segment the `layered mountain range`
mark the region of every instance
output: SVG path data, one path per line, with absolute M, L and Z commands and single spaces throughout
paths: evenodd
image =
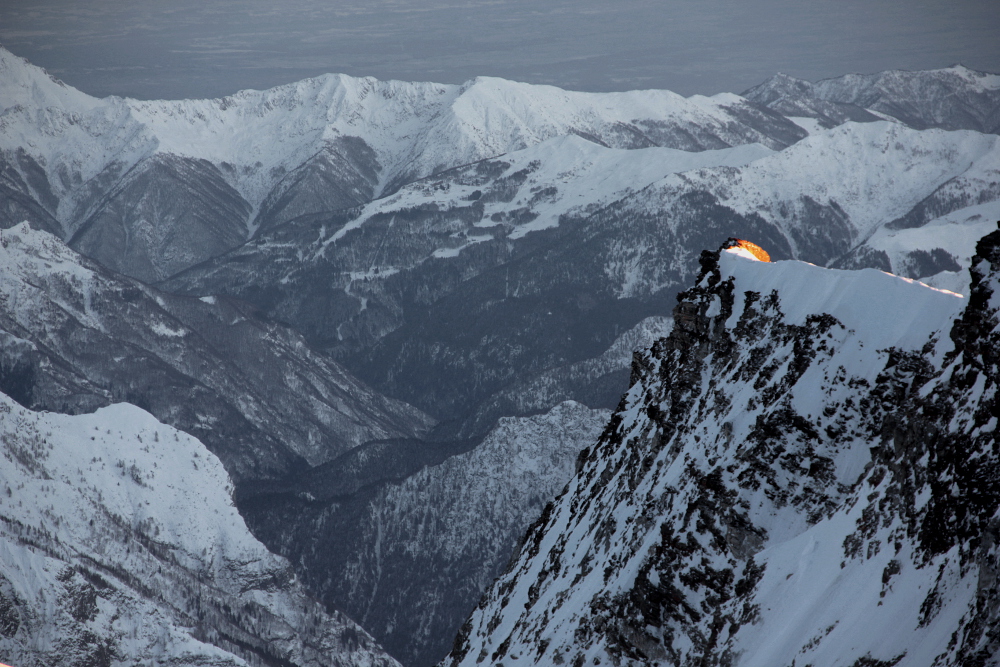
M 795 259 L 846 269 L 879 269 L 964 294 L 975 244 L 1000 216 L 1000 152 L 995 121 L 1000 79 L 963 68 L 849 77 L 812 84 L 779 76 L 743 94 L 684 98 L 663 90 L 591 95 L 482 77 L 459 86 L 328 76 L 217 100 L 153 101 L 88 97 L 0 48 L 0 390 L 27 408 L 76 414 L 127 401 L 204 443 L 231 475 L 237 507 L 256 537 L 289 560 L 308 594 L 359 622 L 404 665 L 429 665 L 444 656 L 457 629 L 518 544 L 526 527 L 571 478 L 577 451 L 592 445 L 629 384 L 632 353 L 687 325 L 674 319 L 676 296 L 700 276 L 699 253 L 733 236 L 754 239 L 778 260 Z
M 77 249 L 100 258 L 107 266 L 147 281 L 161 279 L 242 243 L 249 236 L 303 215 L 348 208 L 394 191 L 400 185 L 443 169 L 491 157 L 560 135 L 579 134 L 608 145 L 628 148 L 663 145 L 692 151 L 756 142 L 780 149 L 805 135 L 801 129 L 783 117 L 732 95 L 687 99 L 666 91 L 595 95 L 482 77 L 461 86 L 373 80 L 333 74 L 262 92 L 247 91 L 219 100 L 147 102 L 115 98 L 97 100 L 49 78 L 43 71 L 3 50 L 0 54 L 0 152 L 3 162 L 7 225 L 27 217 L 59 234 Z

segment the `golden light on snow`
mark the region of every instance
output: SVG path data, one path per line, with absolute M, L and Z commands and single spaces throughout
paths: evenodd
M 770 262 L 770 256 L 765 250 L 755 243 L 742 239 L 730 238 L 723 249 L 736 249 L 746 251 L 756 259 L 763 262 Z

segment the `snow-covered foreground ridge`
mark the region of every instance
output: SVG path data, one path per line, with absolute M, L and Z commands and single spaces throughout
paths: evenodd
M 0 393 L 0 661 L 19 666 L 58 664 L 308 665 L 397 666 L 360 627 L 339 614 L 331 616 L 304 594 L 287 561 L 268 552 L 249 532 L 230 498 L 232 486 L 219 460 L 196 439 L 161 423 L 137 407 L 119 403 L 86 415 L 71 416 L 29 411 Z
M 1000 519 L 1000 447 L 997 436 L 1000 329 L 1000 230 L 979 241 L 968 299 L 876 271 L 835 271 L 793 261 L 762 264 L 727 251 L 703 253 L 698 285 L 679 296 L 674 332 L 634 359 L 632 385 L 598 442 L 580 454 L 575 478 L 529 530 L 520 553 L 482 600 L 460 633 L 446 665 L 505 664 L 630 664 L 775 666 L 798 665 L 996 665 L 1000 659 L 1000 595 L 997 584 Z

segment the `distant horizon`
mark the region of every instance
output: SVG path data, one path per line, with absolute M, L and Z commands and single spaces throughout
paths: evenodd
M 0 4 L 0 44 L 77 89 L 97 97 L 112 95 L 142 99 L 218 98 L 248 89 L 263 90 L 326 74 L 459 84 L 483 75 L 583 92 L 613 92 L 648 89 L 670 90 L 684 96 L 742 92 L 779 73 L 810 81 L 891 70 L 914 71 L 940 69 L 959 64 L 980 72 L 1000 73 L 1000 3 L 980 0 L 913 0 L 904 4 L 887 0 L 829 0 L 804 4 L 790 0 L 706 0 L 693 7 L 677 0 L 625 0 L 612 7 L 594 0 L 289 0 L 278 5 L 269 0 L 135 0 L 127 4 L 109 0 L 3 0 Z
M 399 81 L 405 83 L 425 83 L 458 86 L 471 82 L 478 78 L 496 78 L 529 85 L 551 86 L 572 92 L 617 93 L 624 93 L 632 91 L 657 90 L 675 91 L 668 88 L 637 88 L 603 91 L 587 91 L 570 88 L 562 88 L 554 84 L 538 83 L 490 75 L 478 75 L 461 82 L 449 82 L 414 79 L 399 79 L 381 78 L 370 75 L 359 75 L 342 72 L 324 72 L 294 80 L 276 84 L 263 88 L 244 88 L 231 92 L 209 97 L 190 97 L 186 98 L 164 97 L 150 97 L 140 98 L 112 93 L 105 95 L 97 95 L 64 80 L 57 74 L 9 48 L 0 41 L 0 46 L 17 57 L 23 58 L 33 65 L 41 68 L 60 82 L 92 97 L 99 99 L 115 96 L 143 101 L 170 101 L 182 99 L 202 100 L 209 99 L 218 99 L 244 92 L 261 92 L 295 84 L 302 81 L 327 76 L 345 76 L 356 79 L 371 78 L 381 81 Z M 783 75 L 812 83 L 839 78 L 851 75 L 868 76 L 891 71 L 907 72 L 936 71 L 960 67 L 982 74 L 1000 76 L 1000 71 L 980 70 L 958 62 L 944 66 L 922 69 L 912 69 L 896 68 L 866 72 L 850 72 L 818 79 L 803 79 L 779 71 L 739 91 L 733 90 L 722 90 L 711 93 L 692 93 L 682 96 L 687 97 L 700 95 L 707 97 L 725 93 L 742 94 L 776 76 Z

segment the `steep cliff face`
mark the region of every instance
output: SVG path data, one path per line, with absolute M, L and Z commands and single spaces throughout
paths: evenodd
M 143 410 L 127 404 L 110 405 L 91 414 L 74 416 L 32 412 L 0 393 L 0 661 L 24 667 L 67 665 L 94 667 L 127 664 L 296 666 L 393 667 L 398 665 L 360 627 L 339 613 L 330 614 L 306 595 L 287 561 L 270 553 L 251 536 L 231 500 L 232 485 L 219 460 L 196 439 L 160 423 Z
M 580 454 L 576 477 L 529 531 L 519 556 L 483 599 L 457 638 L 447 665 L 499 664 L 850 665 L 995 665 L 1000 651 L 997 532 L 1000 524 L 1000 446 L 997 439 L 997 353 L 1000 337 L 1000 230 L 981 239 L 973 262 L 971 295 L 968 300 L 871 270 L 853 272 L 826 270 L 794 262 L 760 263 L 730 251 L 703 253 L 699 283 L 679 297 L 673 332 L 633 361 L 633 384 L 597 443 Z

